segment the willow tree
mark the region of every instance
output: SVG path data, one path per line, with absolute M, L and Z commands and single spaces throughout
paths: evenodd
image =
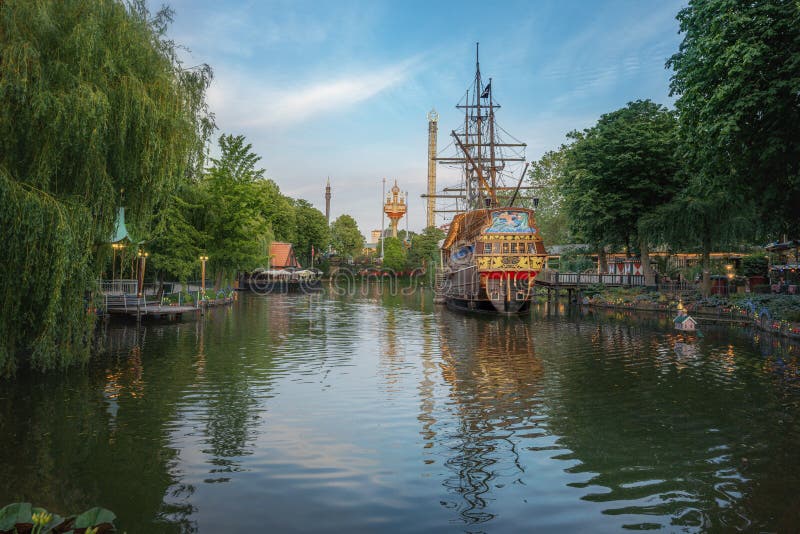
M 130 218 L 141 230 L 152 224 L 164 202 L 187 176 L 202 166 L 202 147 L 213 126 L 203 98 L 211 76 L 208 67 L 185 69 L 178 58 L 175 45 L 164 36 L 172 13 L 165 9 L 151 16 L 142 0 L 126 3 L 113 0 L 66 0 L 52 1 L 6 0 L 0 3 L 0 236 L 5 248 L 1 257 L 0 374 L 12 374 L 21 361 L 41 371 L 88 359 L 92 321 L 87 314 L 86 291 L 91 289 L 112 232 L 116 208 L 124 203 Z

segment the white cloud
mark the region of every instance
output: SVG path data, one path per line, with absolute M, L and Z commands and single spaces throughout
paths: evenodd
M 301 86 L 269 86 L 266 82 L 251 75 L 229 72 L 218 72 L 208 94 L 210 106 L 224 122 L 249 127 L 260 127 L 293 124 L 327 113 L 348 108 L 358 103 L 369 99 L 408 80 L 420 63 L 418 58 L 412 58 L 382 68 L 354 72 L 331 79 L 318 79 Z

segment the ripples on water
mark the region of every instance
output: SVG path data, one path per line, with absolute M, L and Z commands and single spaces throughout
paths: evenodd
M 800 396 L 797 348 L 738 331 L 711 328 L 702 339 L 674 334 L 669 318 L 636 319 L 623 314 L 540 308 L 527 318 L 466 317 L 431 306 L 430 295 L 390 296 L 367 290 L 352 299 L 333 295 L 244 297 L 231 308 L 213 310 L 201 320 L 170 324 L 109 326 L 98 341 L 103 352 L 90 367 L 55 377 L 22 377 L 13 384 L 0 384 L 0 427 L 5 443 L 0 462 L 0 503 L 27 499 L 64 513 L 102 504 L 118 513 L 120 526 L 130 532 L 323 531 L 457 532 L 606 531 L 661 528 L 669 531 L 744 530 L 790 531 L 800 529 Z

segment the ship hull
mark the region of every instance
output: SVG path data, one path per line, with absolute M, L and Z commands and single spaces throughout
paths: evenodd
M 464 313 L 471 313 L 501 315 L 516 315 L 525 313 L 530 310 L 530 300 L 518 301 L 509 301 L 502 304 L 498 305 L 490 300 L 474 299 L 466 299 L 451 297 L 446 297 L 446 304 L 449 310 Z

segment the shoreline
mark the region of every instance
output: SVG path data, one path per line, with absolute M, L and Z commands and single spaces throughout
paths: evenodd
M 727 324 L 752 327 L 764 332 L 794 340 L 800 341 L 800 323 L 792 323 L 782 320 L 776 320 L 769 318 L 763 313 L 756 312 L 752 313 L 747 310 L 736 307 L 710 306 L 704 306 L 708 311 L 698 309 L 695 305 L 687 305 L 686 312 L 702 323 Z M 632 303 L 623 303 L 619 304 L 603 302 L 594 302 L 590 301 L 584 305 L 591 308 L 640 311 L 673 314 L 677 313 L 677 306 L 659 304 L 651 306 L 636 305 Z

